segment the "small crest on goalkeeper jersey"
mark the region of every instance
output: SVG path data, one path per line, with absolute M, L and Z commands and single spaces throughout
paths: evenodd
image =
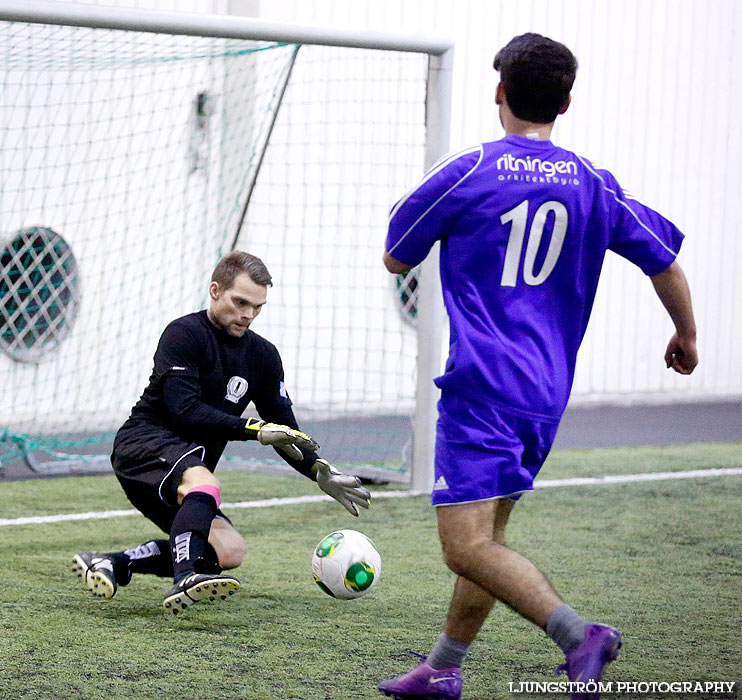
M 248 387 L 248 383 L 246 379 L 238 376 L 232 376 L 228 382 L 227 387 L 226 399 L 231 402 L 237 404 L 242 397 L 246 394 Z

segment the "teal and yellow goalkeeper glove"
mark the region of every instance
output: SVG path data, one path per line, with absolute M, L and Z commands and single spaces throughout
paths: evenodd
M 360 480 L 356 477 L 341 473 L 325 460 L 320 458 L 316 460 L 311 472 L 316 476 L 318 485 L 323 491 L 341 504 L 352 515 L 357 517 L 359 513 L 358 506 L 369 509 L 371 495 L 369 491 L 361 485 Z
M 300 460 L 305 457 L 299 448 L 316 452 L 320 446 L 309 435 L 284 425 L 270 423 L 256 419 L 248 419 L 245 425 L 248 439 L 255 438 L 263 445 L 270 445 L 279 449 L 292 459 Z

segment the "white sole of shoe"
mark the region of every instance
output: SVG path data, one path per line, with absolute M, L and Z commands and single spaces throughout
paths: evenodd
M 191 587 L 165 598 L 163 605 L 165 612 L 176 615 L 185 610 L 190 606 L 203 600 L 215 601 L 220 600 L 225 600 L 239 590 L 241 584 L 236 580 L 215 579 L 199 582 Z
M 74 555 L 72 562 L 72 571 L 77 577 L 82 579 L 90 591 L 94 596 L 106 599 L 110 599 L 114 596 L 116 589 L 109 578 L 100 572 L 92 570 L 79 555 Z

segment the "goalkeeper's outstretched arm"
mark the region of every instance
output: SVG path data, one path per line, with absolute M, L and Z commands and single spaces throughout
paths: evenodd
M 222 411 L 204 402 L 201 397 L 201 388 L 198 376 L 182 373 L 170 373 L 163 379 L 163 396 L 168 413 L 178 431 L 196 434 L 207 434 L 213 438 L 227 440 L 247 440 L 252 436 L 247 433 L 245 419 Z
M 272 445 L 294 460 L 302 461 L 319 449 L 319 445 L 309 436 L 295 429 L 295 421 L 291 413 L 292 426 L 253 419 L 246 419 L 226 413 L 206 403 L 201 398 L 199 377 L 179 373 L 166 376 L 163 386 L 164 399 L 172 420 L 180 430 L 202 432 L 206 432 L 212 437 L 230 440 L 256 440 L 265 445 Z M 305 468 L 305 472 L 308 476 L 313 460 Z
M 359 508 L 369 508 L 371 494 L 361 483 L 357 477 L 342 473 L 325 460 L 317 457 L 316 452 L 303 444 L 293 443 L 302 458 L 298 458 L 288 450 L 280 447 L 274 443 L 261 440 L 262 444 L 271 444 L 287 463 L 299 472 L 317 482 L 322 490 L 341 504 L 352 515 L 359 516 Z M 299 430 L 291 406 L 283 403 L 270 406 L 263 403 L 257 407 L 260 416 L 280 423 L 266 423 L 257 420 L 265 426 L 274 426 L 291 430 L 290 434 L 303 436 L 311 440 L 316 450 L 320 446 Z
M 318 458 L 315 462 L 312 472 L 320 488 L 346 508 L 349 513 L 357 517 L 359 513 L 358 507 L 369 508 L 371 495 L 369 491 L 363 486 L 358 478 L 353 476 L 344 474 L 336 469 L 324 459 Z
M 303 460 L 306 456 L 302 450 L 316 452 L 320 446 L 308 435 L 289 425 L 264 421 L 256 419 L 247 419 L 245 428 L 249 439 L 253 436 L 263 445 L 271 445 L 288 457 L 293 460 Z

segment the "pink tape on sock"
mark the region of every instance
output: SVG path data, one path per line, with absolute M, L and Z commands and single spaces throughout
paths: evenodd
M 200 492 L 205 493 L 212 496 L 215 500 L 218 508 L 219 508 L 221 504 L 220 489 L 217 487 L 209 485 L 201 485 L 191 488 L 186 494 L 186 496 L 192 493 L 196 492 Z

